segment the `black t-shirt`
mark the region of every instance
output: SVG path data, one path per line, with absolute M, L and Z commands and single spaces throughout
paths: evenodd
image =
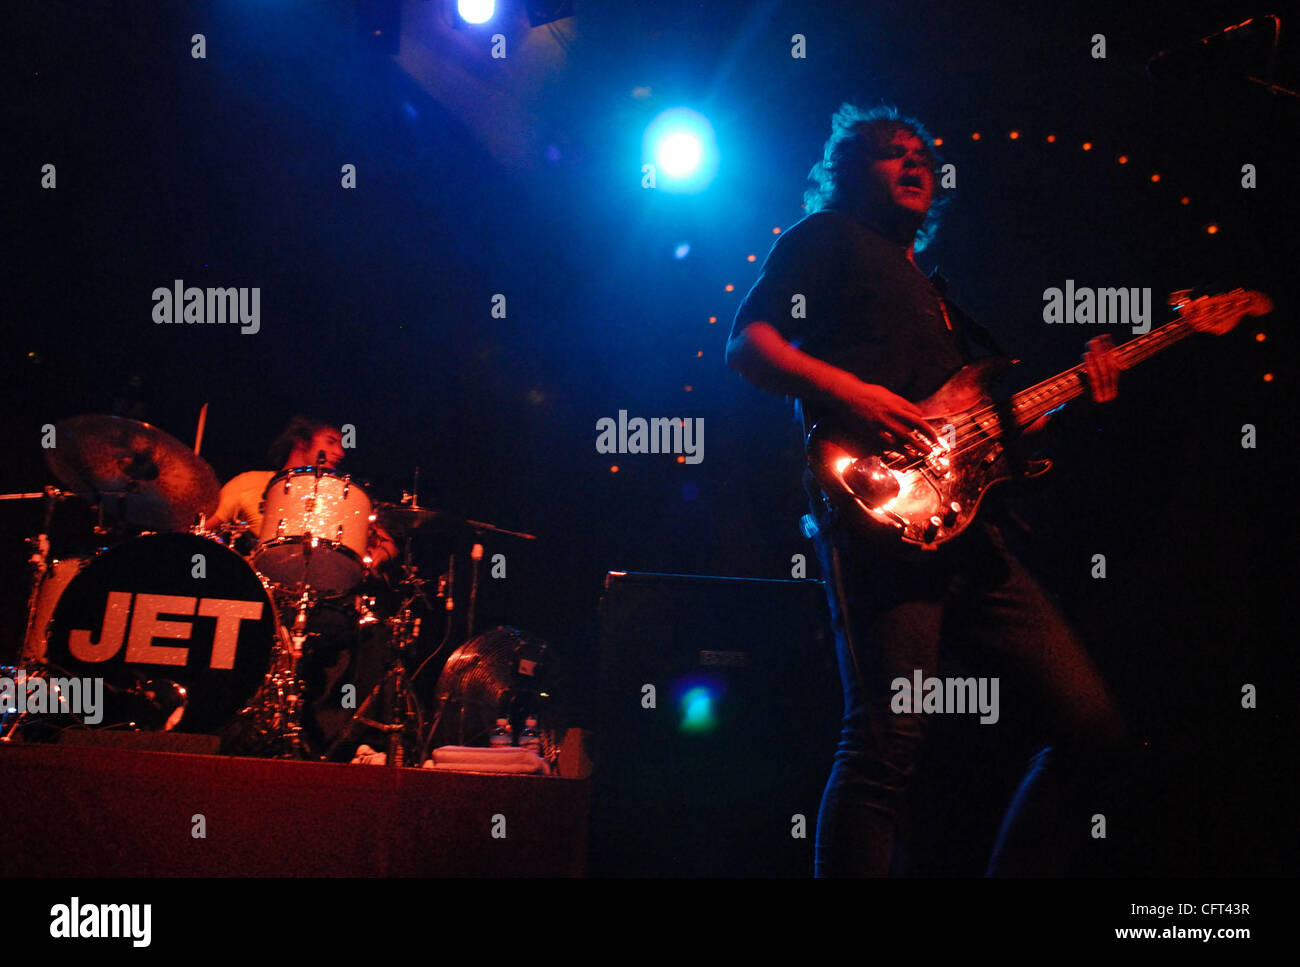
M 767 321 L 798 349 L 850 372 L 866 382 L 880 385 L 915 403 L 935 392 L 960 366 L 976 355 L 971 340 L 988 336 L 948 303 L 941 305 L 940 292 L 898 246 L 846 213 L 828 210 L 811 214 L 780 235 L 763 265 L 761 275 L 740 306 L 733 323 L 732 337 L 752 321 Z M 803 318 L 797 317 L 796 294 L 804 296 Z M 808 412 L 811 423 L 818 414 Z

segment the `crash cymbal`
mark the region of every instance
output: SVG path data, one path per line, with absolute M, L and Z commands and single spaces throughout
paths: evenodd
M 90 414 L 65 419 L 55 425 L 55 446 L 45 451 L 48 468 L 64 485 L 78 492 L 99 494 L 105 510 L 139 527 L 155 530 L 182 530 L 191 526 L 198 514 L 211 514 L 217 507 L 221 484 L 209 464 L 173 436 L 152 425 L 117 416 Z

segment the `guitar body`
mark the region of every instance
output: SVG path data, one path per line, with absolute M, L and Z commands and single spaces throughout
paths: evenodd
M 809 466 L 837 517 L 867 537 L 931 552 L 964 532 L 971 525 L 990 486 L 1014 477 L 1035 476 L 1050 468 L 1045 461 L 1031 468 L 1019 468 L 1007 452 L 1004 441 L 1004 415 L 999 415 L 990 389 L 1013 363 L 1002 357 L 985 357 L 963 367 L 936 392 L 916 405 L 941 438 L 940 446 L 925 445 L 923 458 L 881 445 L 868 447 L 828 423 L 819 423 L 810 430 L 806 447 Z

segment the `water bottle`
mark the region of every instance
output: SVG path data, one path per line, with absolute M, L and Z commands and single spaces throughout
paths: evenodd
M 493 748 L 510 747 L 513 743 L 511 729 L 507 718 L 498 718 L 496 721 L 496 726 L 492 731 L 490 735 L 490 746 Z
M 541 752 L 541 737 L 536 718 L 528 717 L 520 736 L 520 746 L 531 751 L 540 756 Z

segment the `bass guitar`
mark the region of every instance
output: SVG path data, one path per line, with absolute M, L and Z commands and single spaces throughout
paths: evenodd
M 1011 396 L 1009 400 L 996 403 L 990 388 L 1015 362 L 1003 357 L 985 357 L 963 367 L 932 395 L 916 404 L 940 438 L 935 445 L 916 432 L 912 439 L 887 446 L 867 444 L 826 421 L 811 427 L 806 440 L 807 463 L 834 513 L 865 536 L 932 552 L 970 527 L 990 486 L 1017 477 L 1037 476 L 1051 468 L 1048 461 L 1019 462 L 1007 447 L 1027 426 L 1085 392 L 1085 367 L 1081 364 Z M 1246 315 L 1257 316 L 1273 311 L 1271 299 L 1258 292 L 1236 289 L 1231 292 L 1191 299 L 1187 290 L 1169 296 L 1177 318 L 1112 350 L 1118 368 L 1128 370 L 1194 332 L 1227 333 Z

